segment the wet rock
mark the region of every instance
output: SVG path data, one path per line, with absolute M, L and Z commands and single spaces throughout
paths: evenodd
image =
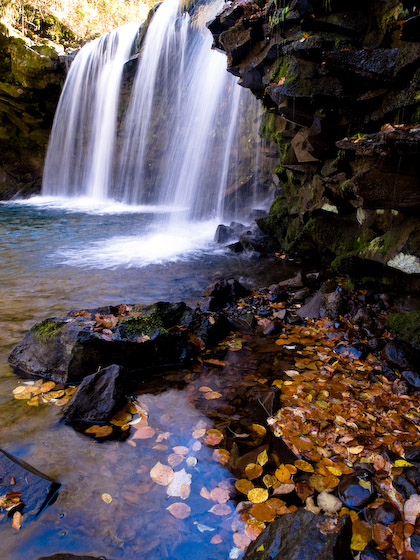
M 385 502 L 378 507 L 374 509 L 366 508 L 364 511 L 366 519 L 372 526 L 377 523 L 387 526 L 391 525 L 390 524 L 398 522 L 401 518 L 400 512 L 389 502 Z
M 287 279 L 279 283 L 278 286 L 281 288 L 301 288 L 303 287 L 303 283 L 302 276 L 301 272 L 298 272 L 295 276 Z
M 408 446 L 404 447 L 405 457 L 407 461 L 414 464 L 418 467 L 420 467 L 420 445 L 411 445 L 413 446 Z
M 350 549 L 351 533 L 351 523 L 348 517 L 334 518 L 321 515 L 316 515 L 302 508 L 295 512 L 281 517 L 271 523 L 249 547 L 243 557 L 243 560 L 351 560 L 352 556 Z M 310 534 L 310 543 L 307 541 Z M 263 551 L 258 549 L 263 546 Z
M 395 342 L 389 342 L 383 349 L 381 353 L 382 358 L 386 360 L 390 365 L 401 370 L 408 370 L 410 367 L 410 363 L 406 357 L 405 350 L 404 346 Z
M 420 489 L 420 471 L 419 469 L 414 467 L 409 467 L 411 468 L 406 469 L 405 473 L 406 477 L 412 484 L 416 486 L 417 489 Z
M 125 401 L 127 392 L 127 372 L 119 366 L 114 364 L 102 369 L 95 373 L 84 378 L 66 409 L 64 413 L 64 419 L 69 422 L 74 421 L 104 422 L 108 420 L 121 408 Z
M 9 358 L 9 362 L 16 372 L 25 375 L 35 375 L 52 379 L 57 382 L 67 383 L 80 381 L 85 377 L 102 368 L 115 364 L 137 372 L 145 371 L 151 368 L 162 368 L 182 365 L 190 361 L 195 355 L 196 351 L 189 338 L 188 326 L 192 317 L 192 310 L 183 303 L 158 302 L 150 306 L 138 305 L 131 306 L 136 312 L 131 315 L 116 318 L 118 307 L 110 309 L 113 320 L 119 319 L 115 325 L 105 329 L 96 326 L 96 316 L 108 311 L 75 313 L 62 319 L 50 318 L 34 326 L 27 334 L 22 342 L 14 348 Z
M 214 240 L 215 242 L 220 244 L 225 243 L 235 237 L 235 234 L 232 228 L 222 224 L 220 224 L 217 228 L 215 233 Z
M 363 470 L 359 470 L 342 478 L 338 487 L 338 496 L 346 507 L 357 510 L 361 509 L 369 503 L 375 497 L 375 490 L 373 485 L 369 478 L 369 473 Z
M 361 554 L 360 556 L 360 560 L 387 560 L 387 556 L 381 552 L 377 550 L 372 546 L 368 544 L 368 545 Z
M 203 310 L 215 311 L 219 310 L 241 298 L 249 295 L 250 291 L 247 289 L 235 279 L 223 280 L 225 279 L 219 279 L 212 283 L 205 291 L 205 296 L 208 298 L 206 304 L 203 305 Z
M 403 476 L 399 475 L 394 477 L 393 481 L 393 485 L 396 490 L 403 496 L 404 500 L 408 500 L 411 495 L 417 494 L 417 490 L 415 486 Z
M 342 294 L 340 292 L 336 291 L 329 293 L 324 293 L 323 288 L 321 290 L 315 293 L 309 301 L 298 310 L 298 315 L 303 318 L 306 317 L 317 319 L 324 317 L 328 317 L 333 320 L 337 320 L 343 312 L 344 307 Z
M 401 375 L 404 380 L 409 384 L 409 386 L 419 391 L 420 387 L 420 375 L 416 372 L 410 370 L 406 370 L 401 372 Z
M 402 41 L 413 42 L 420 42 L 420 16 L 418 15 L 407 19 L 404 23 L 402 27 L 401 38 Z
M 28 464 L 13 456 L 0 448 L 0 496 L 6 497 L 8 492 L 15 492 L 20 499 L 20 502 L 8 512 L 11 517 L 15 511 L 21 511 L 25 524 L 35 519 L 56 497 L 61 485 Z M 10 522 L 10 518 L 6 516 L 0 519 L 0 523 L 5 523 Z

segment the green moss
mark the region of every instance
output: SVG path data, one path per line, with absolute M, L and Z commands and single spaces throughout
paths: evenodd
M 164 325 L 163 321 L 159 314 L 155 312 L 150 312 L 152 313 L 142 315 L 126 317 L 120 320 L 120 324 L 122 328 L 122 333 L 131 337 L 144 335 L 149 336 L 159 333 L 163 334 L 168 332 Z
M 387 320 L 387 327 L 390 331 L 401 339 L 411 344 L 417 348 L 420 348 L 420 309 L 405 313 L 398 313 L 390 315 Z
M 31 332 L 38 338 L 44 342 L 52 338 L 58 334 L 64 328 L 67 323 L 66 322 L 53 319 L 47 319 L 40 323 L 36 324 L 31 328 Z

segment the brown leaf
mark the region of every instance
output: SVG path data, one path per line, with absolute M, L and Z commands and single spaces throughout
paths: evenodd
M 191 513 L 191 509 L 186 503 L 182 502 L 175 502 L 168 507 L 166 508 L 175 518 L 179 519 L 183 519 L 187 518 L 190 514 Z
M 154 482 L 160 485 L 165 486 L 171 483 L 174 477 L 174 471 L 170 466 L 162 464 L 158 461 L 155 465 L 150 471 L 150 476 Z
M 216 504 L 209 510 L 208 511 L 218 516 L 224 516 L 229 515 L 232 511 L 230 506 L 226 504 Z

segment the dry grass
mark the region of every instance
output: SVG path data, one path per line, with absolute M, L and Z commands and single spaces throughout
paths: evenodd
M 24 7 L 30 7 L 39 10 L 44 17 L 50 14 L 56 17 L 80 39 L 88 39 L 102 34 L 107 31 L 133 21 L 140 22 L 145 19 L 149 9 L 154 5 L 155 0 L 1 0 L 1 20 L 25 33 L 25 28 L 32 24 L 28 21 L 27 10 L 25 15 Z

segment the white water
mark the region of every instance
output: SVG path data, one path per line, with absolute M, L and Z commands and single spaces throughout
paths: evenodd
M 114 202 L 142 208 L 146 205 L 175 209 L 175 212 L 157 212 L 157 221 L 177 232 L 192 220 L 231 217 L 236 217 L 237 204 L 226 208 L 224 196 L 226 191 L 234 191 L 237 184 L 251 175 L 259 144 L 258 127 L 254 117 L 258 103 L 251 94 L 236 83 L 237 79 L 227 72 L 225 55 L 211 49 L 212 37 L 204 24 L 222 6 L 216 2 L 198 9 L 192 16 L 180 10 L 179 0 L 165 0 L 156 11 L 146 33 L 127 109 L 119 98 L 124 66 L 129 57 L 136 32 L 135 25 L 117 30 L 84 47 L 73 62 L 57 111 L 46 162 L 42 192 L 44 196 L 83 197 L 83 202 L 71 201 L 76 206 L 83 206 L 89 198 L 101 207 L 114 208 Z M 125 115 L 121 124 L 119 116 L 122 111 Z M 255 195 L 248 197 L 253 204 Z
M 110 181 L 114 155 L 118 104 L 123 65 L 129 56 L 138 30 L 138 25 L 131 24 L 108 34 L 88 44 L 79 52 L 71 66 L 57 109 L 49 144 L 44 171 L 42 192 L 46 195 L 69 196 L 87 196 L 99 199 L 104 199 L 110 196 Z

